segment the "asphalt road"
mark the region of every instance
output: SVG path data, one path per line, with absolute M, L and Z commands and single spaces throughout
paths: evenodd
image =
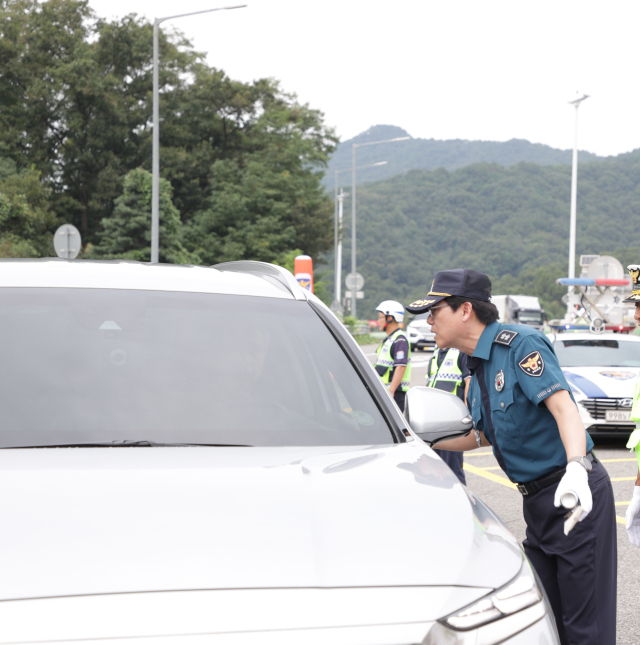
M 618 537 L 618 590 L 617 645 L 638 645 L 640 641 L 640 562 L 640 549 L 629 542 L 624 522 L 624 515 L 631 496 L 637 470 L 636 456 L 626 449 L 623 442 L 601 442 L 596 442 L 597 455 L 609 472 L 612 482 L 616 506 Z M 525 537 L 525 525 L 522 514 L 522 498 L 500 468 L 490 449 L 482 448 L 464 455 L 467 486 L 495 511 L 521 543 Z M 424 385 L 426 372 L 431 353 L 418 351 L 412 353 L 412 386 Z M 373 364 L 376 345 L 366 345 L 363 349 Z

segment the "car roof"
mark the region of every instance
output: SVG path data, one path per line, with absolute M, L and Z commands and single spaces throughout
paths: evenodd
M 111 289 L 169 291 L 244 295 L 296 300 L 307 300 L 307 293 L 297 282 L 291 273 L 282 267 L 261 262 L 244 261 L 223 263 L 209 267 L 189 265 L 155 264 L 121 260 L 102 261 L 84 260 L 69 260 L 58 258 L 36 259 L 0 259 L 0 288 L 23 287 Z
M 640 342 L 640 336 L 630 335 L 631 334 L 608 333 L 596 334 L 584 332 L 582 333 L 565 332 L 558 334 L 547 334 L 552 341 L 563 340 L 599 340 L 603 339 L 628 341 L 635 342 Z

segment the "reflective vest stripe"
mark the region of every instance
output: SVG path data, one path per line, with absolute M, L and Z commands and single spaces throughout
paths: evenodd
M 377 350 L 377 357 L 375 366 L 381 366 L 387 368 L 381 378 L 384 385 L 388 388 L 391 381 L 391 376 L 394 370 L 394 360 L 391 354 L 391 348 L 393 344 L 398 337 L 404 337 L 407 341 L 407 365 L 399 389 L 405 392 L 410 388 L 411 371 L 410 344 L 406 334 L 403 330 L 398 329 L 387 337 L 380 345 Z
M 440 349 L 436 348 L 434 352 L 430 367 L 430 371 L 427 376 L 428 380 L 427 386 L 434 388 L 438 382 L 446 381 L 455 383 L 452 393 L 457 395 L 459 387 L 463 382 L 462 373 L 458 365 L 459 350 L 455 349 L 449 349 L 446 354 L 442 363 L 440 370 L 446 366 L 448 371 L 439 371 L 438 366 L 438 360 Z

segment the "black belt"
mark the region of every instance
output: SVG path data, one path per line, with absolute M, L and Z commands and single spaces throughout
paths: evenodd
M 566 467 L 553 471 L 542 477 L 532 481 L 524 483 L 517 483 L 517 490 L 524 496 L 537 492 L 560 481 L 566 472 Z M 594 453 L 592 452 L 588 452 L 587 457 L 591 463 L 599 463 Z

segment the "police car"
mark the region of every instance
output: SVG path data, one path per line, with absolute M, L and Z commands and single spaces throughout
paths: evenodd
M 435 334 L 431 332 L 431 326 L 425 321 L 430 313 L 423 313 L 415 316 L 407 326 L 407 331 L 411 348 L 412 351 L 433 348 L 435 345 Z
M 635 428 L 635 423 L 630 420 L 631 409 L 636 379 L 640 370 L 640 337 L 613 333 L 598 334 L 588 333 L 565 333 L 549 336 L 553 343 L 560 365 L 571 388 L 583 421 L 588 432 L 593 436 L 629 435 Z

